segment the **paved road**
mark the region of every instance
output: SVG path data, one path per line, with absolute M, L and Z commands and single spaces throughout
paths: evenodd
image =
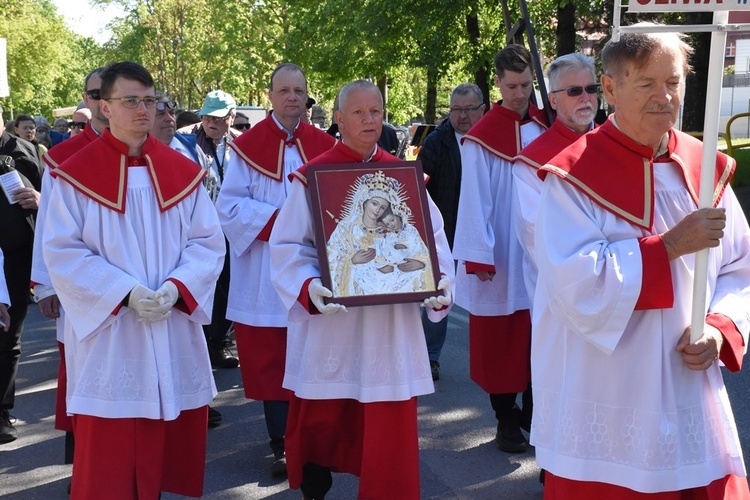
M 467 317 L 465 311 L 457 310 L 450 315 L 448 340 L 442 355 L 442 378 L 437 384 L 435 393 L 419 400 L 422 498 L 437 499 L 542 499 L 542 491 L 532 451 L 518 455 L 504 454 L 494 444 L 495 424 L 487 396 L 468 377 Z M 57 354 L 52 323 L 42 318 L 33 305 L 24 335 L 23 353 L 19 371 L 15 414 L 20 437 L 17 441 L 0 447 L 0 496 L 6 499 L 67 499 L 65 489 L 69 481 L 70 467 L 63 465 L 63 434 L 53 429 L 53 418 L 57 363 Z M 260 403 L 243 399 L 239 370 L 220 370 L 215 372 L 219 394 L 214 404 L 224 415 L 224 424 L 209 431 L 204 499 L 300 499 L 299 492 L 289 490 L 286 481 L 273 480 L 269 475 L 270 456 Z M 750 449 L 750 405 L 747 398 L 748 372 L 728 375 L 726 377 L 745 451 Z M 331 500 L 356 498 L 357 480 L 351 476 L 335 474 L 333 488 L 327 498 Z M 181 498 L 175 495 L 162 495 L 165 500 Z

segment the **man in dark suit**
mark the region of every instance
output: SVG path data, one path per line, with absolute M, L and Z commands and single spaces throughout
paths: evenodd
M 4 270 L 11 302 L 9 310 L 10 318 L 9 330 L 0 334 L 0 444 L 15 440 L 17 436 L 13 417 L 8 413 L 14 406 L 15 382 L 20 354 L 20 339 L 29 302 L 30 293 L 29 289 L 34 231 L 33 227 L 41 190 L 41 176 L 42 172 L 37 148 L 31 143 L 2 131 L 0 138 L 0 175 L 14 169 L 20 174 L 23 185 L 11 194 L 12 202 L 0 191 L 0 246 L 4 255 Z
M 445 231 L 452 249 L 457 216 L 462 172 L 460 148 L 460 138 L 483 116 L 485 108 L 482 91 L 475 84 L 465 83 L 457 86 L 451 93 L 449 118 L 445 120 L 426 137 L 417 158 L 421 161 L 425 173 L 430 177 L 426 187 L 443 216 Z M 447 317 L 437 323 L 431 323 L 423 313 L 423 323 L 428 349 L 433 380 L 439 380 L 439 357 L 445 340 L 447 329 Z

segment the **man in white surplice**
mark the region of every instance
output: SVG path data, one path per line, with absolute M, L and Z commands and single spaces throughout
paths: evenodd
M 58 181 L 49 201 L 43 244 L 44 257 L 54 287 L 68 315 L 64 333 L 68 374 L 67 411 L 72 414 L 76 442 L 72 498 L 112 498 L 111 494 L 133 491 L 137 498 L 156 498 L 161 490 L 195 497 L 202 494 L 206 435 L 207 407 L 216 393 L 201 325 L 210 321 L 213 287 L 223 263 L 224 243 L 216 212 L 201 183 L 206 172 L 198 165 L 149 136 L 157 102 L 150 73 L 137 63 L 113 63 L 102 72 L 100 107 L 111 123 L 101 137 L 61 164 L 52 174 Z

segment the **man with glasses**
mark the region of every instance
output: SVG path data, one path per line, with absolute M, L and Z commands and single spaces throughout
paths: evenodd
M 514 203 L 512 212 L 515 220 L 515 229 L 524 251 L 524 274 L 528 297 L 533 300 L 537 276 L 537 270 L 534 260 L 534 233 L 536 217 L 543 182 L 538 176 L 538 170 L 561 151 L 595 127 L 594 118 L 597 112 L 599 88 L 596 78 L 594 59 L 579 53 L 571 53 L 555 59 L 548 68 L 549 89 L 549 105 L 556 110 L 556 121 L 550 128 L 521 151 L 515 159 L 513 170 L 514 181 L 513 188 Z
M 284 440 L 289 404 L 289 391 L 282 388 L 286 355 L 287 313 L 270 280 L 269 238 L 277 216 L 286 198 L 290 185 L 289 175 L 303 164 L 331 148 L 336 142 L 334 138 L 301 120 L 307 97 L 307 82 L 301 67 L 287 62 L 277 67 L 271 74 L 268 97 L 272 104 L 272 110 L 267 117 L 233 142 L 227 179 L 216 204 L 222 226 L 230 245 L 231 276 L 227 317 L 235 323 L 236 340 L 246 398 L 263 401 L 266 425 L 274 458 L 271 468 L 272 476 L 286 475 L 285 445 Z
M 692 49 L 678 33 L 658 32 L 659 25 L 641 23 L 615 41 L 610 39 L 601 52 L 603 96 L 616 111 L 602 126 L 584 135 L 540 168 L 544 179 L 535 228 L 535 261 L 539 270 L 534 306 L 532 356 L 535 406 L 532 439 L 538 464 L 546 470 L 545 499 L 750 499 L 741 444 L 723 379 L 724 368 L 736 373 L 741 367 L 750 329 L 750 234 L 745 215 L 729 183 L 736 165 L 732 157 L 710 150 L 709 207 L 699 208 L 702 142 L 674 128 L 679 116 Z M 697 270 L 695 253 L 705 249 L 704 304 L 698 312 L 699 331 L 691 333 L 693 286 Z
M 233 97 L 225 92 L 218 90 L 207 93 L 202 108 L 197 112 L 201 118 L 201 123 L 177 130 L 182 134 L 194 134 L 198 145 L 211 160 L 211 167 L 215 175 L 215 190 L 220 190 L 229 164 L 230 152 L 229 146 L 241 133 L 232 128 L 236 114 L 236 103 Z M 232 322 L 226 318 L 226 311 L 230 276 L 229 259 L 227 259 L 220 277 L 217 283 L 214 307 L 214 315 L 210 324 L 204 328 L 213 367 L 228 369 L 235 368 L 239 365 L 239 360 L 232 352 L 231 330 Z
M 429 177 L 426 188 L 443 216 L 445 230 L 449 245 L 453 246 L 461 183 L 461 139 L 469 130 L 483 116 L 485 108 L 482 91 L 475 84 L 463 83 L 454 88 L 450 96 L 449 118 L 445 120 L 424 139 L 418 158 L 422 163 L 423 170 Z M 439 357 L 446 338 L 448 316 L 437 323 L 430 322 L 423 310 L 422 319 L 428 350 L 433 381 L 440 378 L 440 368 Z
M 530 102 L 534 78 L 531 67 L 531 53 L 522 45 L 510 44 L 495 55 L 495 82 L 503 97 L 464 135 L 461 159 L 463 168 L 453 256 L 458 260 L 456 303 L 469 311 L 470 359 L 470 377 L 490 395 L 490 401 L 498 422 L 496 441 L 502 452 L 523 453 L 529 445 L 520 430 L 521 414 L 516 403 L 517 392 L 524 392 L 524 406 L 531 410 L 530 365 L 531 326 L 529 313 L 530 301 L 525 290 L 522 263 L 523 251 L 516 237 L 512 220 L 512 161 L 519 151 L 542 133 L 548 127 L 546 114 Z
M 111 125 L 100 137 L 51 172 L 57 181 L 51 195 L 43 239 L 43 251 L 49 274 L 67 314 L 64 331 L 68 372 L 67 411 L 72 414 L 76 440 L 71 498 L 106 498 L 131 494 L 140 498 L 157 498 L 161 490 L 194 497 L 202 495 L 205 461 L 207 406 L 216 394 L 208 353 L 200 324 L 210 321 L 213 287 L 221 269 L 224 253 L 223 237 L 212 202 L 200 185 L 206 171 L 150 136 L 158 101 L 152 77 L 144 67 L 128 61 L 109 65 L 101 74 L 101 109 Z
M 68 138 L 72 138 L 81 133 L 84 129 L 87 123 L 91 120 L 92 116 L 91 111 L 87 108 L 82 108 L 75 111 L 72 116 L 70 123 L 69 121 L 70 130 Z
M 245 131 L 251 129 L 252 125 L 249 120 L 249 119 L 245 114 L 241 112 L 237 112 L 232 127 L 233 128 L 241 133 Z

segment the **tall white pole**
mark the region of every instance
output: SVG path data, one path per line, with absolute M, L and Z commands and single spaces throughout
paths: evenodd
M 714 182 L 721 92 L 725 52 L 726 34 L 725 30 L 712 31 L 705 108 L 705 117 L 703 135 L 703 150 L 700 183 L 699 208 L 713 207 Z M 695 343 L 703 334 L 706 311 L 707 276 L 708 270 L 708 248 L 695 253 L 695 266 L 693 296 L 693 306 L 691 320 L 691 343 Z M 715 11 L 713 17 L 714 26 L 728 24 L 728 11 Z

